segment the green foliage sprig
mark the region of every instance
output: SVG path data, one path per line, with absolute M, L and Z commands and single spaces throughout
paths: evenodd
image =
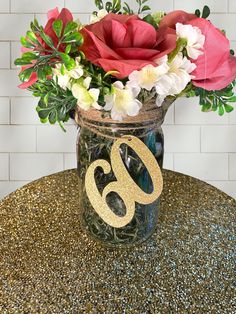
M 52 67 L 59 62 L 63 63 L 68 70 L 73 69 L 75 65 L 75 61 L 73 57 L 73 52 L 76 52 L 83 41 L 83 37 L 78 30 L 78 24 L 72 21 L 68 22 L 63 31 L 63 24 L 61 20 L 55 20 L 53 24 L 53 30 L 58 39 L 58 44 L 55 46 L 52 38 L 45 33 L 43 27 L 39 25 L 36 19 L 31 24 L 31 30 L 27 31 L 26 36 L 21 38 L 21 43 L 23 47 L 31 49 L 31 51 L 23 53 L 21 57 L 15 60 L 15 65 L 27 66 L 28 68 L 20 72 L 19 77 L 22 82 L 27 82 L 33 72 L 37 73 L 38 79 L 42 81 L 46 80 L 47 76 L 52 74 Z M 65 48 L 65 52 L 62 52 L 60 48 L 63 44 Z M 46 45 L 42 45 L 44 41 Z
M 109 1 L 104 4 L 103 1 L 104 0 L 95 0 L 95 4 L 96 6 L 99 10 L 104 9 L 108 12 L 116 13 L 133 14 L 134 14 L 134 10 L 131 9 L 127 2 L 124 2 L 123 7 L 122 8 L 122 3 L 121 0 L 115 0 Z M 137 10 L 138 14 L 140 14 L 150 10 L 150 8 L 149 6 L 145 4 L 148 0 L 136 0 L 134 1 L 138 4 L 138 8 Z M 121 7 L 123 10 L 124 11 L 119 11 L 121 10 Z
M 108 12 L 117 13 L 120 11 L 121 7 L 121 0 L 115 0 L 109 1 L 104 4 L 102 0 L 95 0 L 95 4 L 96 6 L 99 10 L 104 9 Z
M 54 80 L 48 80 L 44 82 L 36 82 L 33 86 L 29 87 L 29 90 L 32 91 L 35 97 L 40 97 L 37 108 L 36 109 L 41 122 L 44 123 L 49 122 L 50 124 L 54 124 L 58 122 L 64 132 L 65 130 L 62 123 L 66 122 L 69 120 L 71 112 L 76 108 L 76 100 L 72 95 L 71 91 L 62 89 Z
M 206 4 L 203 8 L 202 13 L 198 8 L 195 12 L 195 15 L 198 17 L 203 17 L 201 18 L 207 19 L 209 16 L 211 12 L 210 13 L 210 9 Z
M 236 81 L 233 81 L 232 83 L 225 88 L 221 90 L 218 90 L 208 91 L 201 88 L 196 88 L 195 93 L 196 96 L 199 96 L 199 103 L 202 107 L 202 111 L 206 112 L 209 111 L 217 111 L 220 116 L 224 115 L 225 112 L 228 113 L 234 110 L 232 103 L 236 102 L 236 97 L 234 94 L 234 90 L 233 90 L 236 85 Z

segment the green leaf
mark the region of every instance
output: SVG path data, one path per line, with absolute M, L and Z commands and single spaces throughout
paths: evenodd
M 40 110 L 43 109 L 47 108 L 48 110 L 47 105 L 44 101 L 43 99 L 40 99 L 38 103 L 38 107 Z
M 234 109 L 234 107 L 228 104 L 224 104 L 225 111 L 228 113 L 232 112 Z
M 83 37 L 80 33 L 76 32 L 71 34 L 70 34 L 65 37 L 62 41 L 62 43 L 68 43 L 79 42 L 81 45 L 83 41 Z
M 48 119 L 46 118 L 44 119 L 40 119 L 40 122 L 44 124 L 48 122 Z
M 114 13 L 118 12 L 121 8 L 121 0 L 113 0 L 113 4 L 112 2 L 113 7 L 113 11 Z
M 61 36 L 61 35 L 63 24 L 62 20 L 59 19 L 54 21 L 52 26 L 55 33 L 58 38 Z
M 70 56 L 64 53 L 60 52 L 59 54 L 62 60 L 65 64 L 71 61 L 69 60 L 71 59 Z
M 43 68 L 39 68 L 37 71 L 37 75 L 39 80 L 44 81 L 46 80 L 46 73 Z
M 20 72 L 19 77 L 22 82 L 29 82 L 27 81 L 31 78 L 30 77 L 34 71 L 34 69 L 35 68 L 31 67 L 24 70 L 25 71 Z
M 44 103 L 47 105 L 48 105 L 48 101 L 50 93 L 50 92 L 46 94 L 43 98 Z
M 217 111 L 219 101 L 217 100 L 219 99 L 213 98 L 212 111 L 215 111 L 213 112 Z
M 51 75 L 52 73 L 52 67 L 48 65 L 46 65 L 44 66 L 44 70 L 46 74 L 47 75 Z
M 112 9 L 112 3 L 111 2 L 107 2 L 105 5 L 105 8 L 107 12 L 110 12 Z
M 66 46 L 65 53 L 68 54 L 69 54 L 71 50 L 71 46 L 72 48 L 71 44 L 69 44 Z
M 33 34 L 35 33 L 31 31 L 27 31 L 26 36 L 29 40 L 30 38 L 30 41 L 36 44 L 38 44 L 39 43 L 37 38 L 35 34 Z
M 210 13 L 210 8 L 209 7 L 205 5 L 203 9 L 202 15 L 202 19 L 203 18 L 205 19 L 209 17 Z
M 60 70 L 60 72 L 63 76 L 65 73 L 65 69 L 66 71 L 65 67 L 64 63 L 63 65 L 62 63 Z
M 38 31 L 40 28 L 39 24 L 37 20 L 38 19 L 34 19 L 34 21 L 30 23 L 30 26 L 33 32 Z
M 70 61 L 65 64 L 65 65 L 68 70 L 70 70 L 74 69 L 76 65 L 75 60 L 71 58 Z
M 133 10 L 132 10 L 128 4 L 129 3 L 124 2 L 124 4 L 123 9 L 126 14 L 134 14 Z
M 32 43 L 28 42 L 26 38 L 25 37 L 21 37 L 20 41 L 23 47 L 30 48 L 34 48 L 35 47 Z
M 228 102 L 236 102 L 236 96 L 235 96 L 231 97 L 231 98 L 226 101 Z
M 32 64 L 29 60 L 24 59 L 20 58 L 17 58 L 14 62 L 15 65 L 18 66 L 22 66 Z
M 36 108 L 36 109 L 38 113 L 38 115 L 40 119 L 44 119 L 48 118 L 48 116 L 51 110 L 51 108 L 47 109 L 42 109 L 39 107 Z
M 156 24 L 155 20 L 151 14 L 146 15 L 143 19 L 143 20 L 151 25 L 156 29 L 158 28 L 157 24 Z
M 23 53 L 21 58 L 23 59 L 33 61 L 31 60 L 36 60 L 38 57 L 35 53 L 31 52 L 27 52 Z
M 201 15 L 201 13 L 199 9 L 198 8 L 195 12 L 195 15 L 198 17 L 202 16 Z
M 59 56 L 60 54 L 62 60 L 65 65 L 65 67 L 69 70 L 73 69 L 74 68 L 76 64 L 74 59 L 72 58 L 70 58 L 70 56 L 64 53 L 59 53 Z
M 78 28 L 78 24 L 76 22 L 72 21 L 71 21 L 67 23 L 64 30 L 64 34 L 63 35 L 65 36 L 72 32 Z
M 219 104 L 218 110 L 218 114 L 221 116 L 225 115 L 224 114 L 224 106 L 223 108 L 222 104 Z
M 50 112 L 49 116 L 49 120 L 50 124 L 55 124 L 57 120 L 57 114 L 56 110 L 54 110 Z
M 59 109 L 58 114 L 58 116 L 59 120 L 64 121 L 66 119 L 67 109 L 67 108 L 63 106 Z
M 44 31 L 42 31 L 41 30 L 40 35 L 46 44 L 53 49 L 55 49 L 54 44 L 52 40 L 49 36 L 44 33 Z
M 96 7 L 100 10 L 104 8 L 103 1 L 101 0 L 95 0 L 95 3 Z
M 234 56 L 235 55 L 235 51 L 232 49 L 230 49 L 230 54 Z
M 147 11 L 152 9 L 150 7 L 145 5 L 144 7 L 143 5 L 141 12 Z

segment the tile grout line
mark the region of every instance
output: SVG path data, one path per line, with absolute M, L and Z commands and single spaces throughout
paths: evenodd
M 9 162 L 8 167 L 8 173 L 9 171 L 8 176 L 8 181 L 12 181 L 10 179 L 11 175 L 10 177 L 11 167 L 11 162 L 10 164 L 11 160 L 11 153 L 8 153 L 8 164 Z
M 228 160 L 228 168 L 227 166 L 228 174 L 228 181 L 230 181 L 230 153 L 227 154 Z

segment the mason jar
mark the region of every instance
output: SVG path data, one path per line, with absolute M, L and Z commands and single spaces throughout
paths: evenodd
M 90 165 L 94 162 L 100 160 L 104 160 L 110 164 L 111 152 L 114 142 L 123 137 L 131 138 L 135 137 L 142 141 L 151 152 L 161 169 L 162 169 L 164 152 L 164 139 L 162 126 L 166 112 L 173 100 L 166 100 L 160 108 L 153 104 L 145 105 L 137 117 L 128 117 L 121 121 L 114 121 L 103 113 L 97 110 L 91 110 L 87 111 L 79 110 L 77 113 L 77 121 L 80 126 L 77 141 L 77 154 L 78 172 L 80 183 L 80 200 L 81 222 L 84 229 L 92 238 L 107 246 L 118 247 L 125 247 L 140 244 L 151 236 L 155 230 L 158 223 L 158 213 L 160 206 L 160 197 L 149 204 L 141 204 L 135 201 L 135 211 L 132 219 L 127 225 L 118 228 L 111 225 L 104 220 L 93 207 L 86 191 L 85 181 L 87 172 Z M 138 154 L 128 145 L 123 144 L 119 146 L 119 154 L 128 173 L 141 190 L 148 194 L 152 193 L 153 189 L 153 183 L 149 172 Z M 118 217 L 123 217 L 126 213 L 128 209 L 120 194 L 112 191 L 106 195 L 106 203 L 111 211 Z M 111 182 L 115 182 L 116 178 L 112 170 L 105 174 L 103 167 L 97 167 L 94 173 L 94 178 L 97 189 L 101 195 L 104 190 Z M 127 197 L 132 198 L 132 189 L 127 186 Z M 126 183 L 124 179 L 121 183 L 123 189 L 126 189 Z M 93 198 L 93 191 L 89 191 L 92 196 Z

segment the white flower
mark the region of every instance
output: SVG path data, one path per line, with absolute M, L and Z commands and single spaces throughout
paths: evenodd
M 141 102 L 138 101 L 135 97 L 137 96 L 137 92 L 133 89 L 128 87 L 129 86 L 124 87 L 123 83 L 119 81 L 118 81 L 113 84 L 113 94 L 105 96 L 105 100 L 106 104 L 104 108 L 107 112 L 111 110 L 111 118 L 114 120 L 121 120 L 127 115 L 131 116 L 135 116 L 138 115 L 139 111 L 142 106 Z
M 71 79 L 78 79 L 83 76 L 83 69 L 79 62 L 80 61 L 77 57 L 76 59 L 76 63 L 75 67 L 71 70 L 68 70 L 64 68 L 64 72 L 63 70 L 62 72 L 62 65 L 61 63 L 57 64 L 53 70 L 53 78 L 56 82 L 57 79 L 58 84 L 61 88 L 65 90 L 67 89 L 71 89 Z
M 130 87 L 135 88 L 140 87 L 138 88 L 143 88 L 149 91 L 155 86 L 160 77 L 164 74 L 168 72 L 169 68 L 170 67 L 166 64 L 168 63 L 162 63 L 162 64 L 158 66 L 148 65 L 144 67 L 139 71 L 133 71 L 129 76 L 129 80 L 127 84 Z
M 101 107 L 98 103 L 99 93 L 100 93 L 99 89 L 97 89 L 93 88 L 89 89 L 90 81 L 91 83 L 91 78 L 87 77 L 85 80 L 81 80 L 80 82 L 73 84 L 72 88 L 72 92 L 73 96 L 77 99 L 77 105 L 83 109 L 88 110 L 92 107 L 99 110 Z
M 80 58 L 76 58 L 75 61 L 76 61 L 76 65 L 72 70 L 68 71 L 68 73 L 71 78 L 78 79 L 83 76 L 84 72 L 82 66 L 80 64 Z
M 170 95 L 177 95 L 183 91 L 187 85 L 191 80 L 192 76 L 190 74 L 196 67 L 196 65 L 192 63 L 185 57 L 183 57 L 182 53 L 179 53 L 175 58 L 169 65 L 169 71 L 160 78 L 156 85 L 156 91 L 158 95 L 156 102 L 158 106 L 162 100 L 167 96 Z
M 90 24 L 91 24 L 95 23 L 99 21 L 107 15 L 109 13 L 104 9 L 102 9 L 98 11 L 97 14 L 93 14 L 90 19 Z
M 67 74 L 61 75 L 63 74 L 59 74 L 58 76 L 57 74 L 57 80 L 58 84 L 61 88 L 65 90 L 67 89 L 71 89 L 70 76 Z
M 204 44 L 205 40 L 205 36 L 203 35 L 201 31 L 198 27 L 194 27 L 191 25 L 184 25 L 180 23 L 176 23 L 176 31 L 178 38 L 185 39 L 186 41 L 186 48 L 188 56 L 193 59 L 197 59 L 199 56 L 203 54 L 203 51 L 200 49 L 203 49 Z
M 166 55 L 162 57 L 155 60 L 153 61 L 158 65 L 166 64 L 168 61 L 168 55 Z

